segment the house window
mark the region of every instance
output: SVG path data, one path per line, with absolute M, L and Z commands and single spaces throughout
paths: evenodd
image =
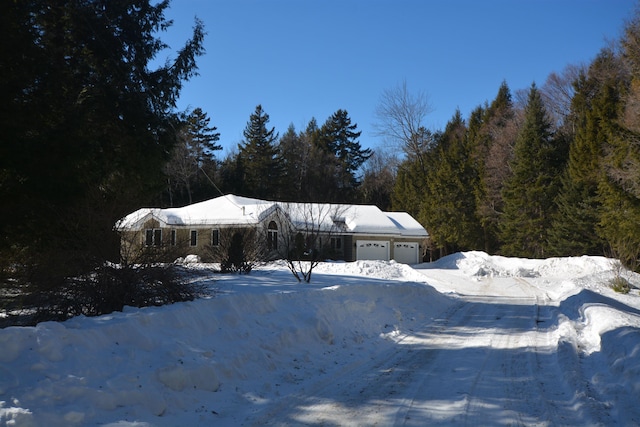
M 277 250 L 278 231 L 277 224 L 273 221 L 271 221 L 268 226 L 267 242 L 269 251 L 270 250 Z
M 190 246 L 194 247 L 197 246 L 197 230 L 191 230 L 190 235 Z
M 219 230 L 217 229 L 213 229 L 212 232 L 211 245 L 214 246 L 219 246 L 220 242 L 219 241 Z
M 162 242 L 162 230 L 160 229 L 146 229 L 145 232 L 145 246 L 161 246 Z
M 171 246 L 176 246 L 177 242 L 177 232 L 174 228 L 173 230 L 172 228 L 170 238 L 170 242 Z
M 341 250 L 342 248 L 342 238 L 340 237 L 332 237 L 331 240 L 331 248 L 335 250 Z
M 314 254 L 318 250 L 323 249 L 322 241 L 322 237 L 319 236 L 315 233 L 311 233 L 306 236 L 305 241 L 305 250 L 304 255 L 310 255 Z

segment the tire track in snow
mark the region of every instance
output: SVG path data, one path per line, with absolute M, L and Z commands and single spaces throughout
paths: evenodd
M 388 417 L 389 411 L 396 411 L 395 405 L 385 405 L 384 399 L 400 398 L 408 385 L 414 384 L 413 373 L 415 369 L 430 364 L 430 359 L 437 352 L 416 352 L 405 342 L 413 337 L 406 332 L 394 338 L 395 346 L 391 349 L 385 348 L 330 371 L 318 379 L 306 381 L 304 387 L 271 404 L 269 408 L 246 419 L 242 426 L 252 426 L 275 425 L 281 426 L 298 425 L 387 425 L 388 423 L 376 423 L 377 418 Z M 439 318 L 448 319 L 451 311 L 457 311 L 463 304 L 455 304 L 446 310 Z M 418 330 L 425 330 L 428 326 L 423 326 Z M 332 396 L 331 400 L 320 396 Z
M 539 328 L 540 320 L 540 302 L 530 283 L 523 278 L 513 277 L 514 283 L 527 297 L 531 303 L 530 319 L 525 320 L 522 325 L 523 329 L 532 331 L 532 334 L 519 337 L 515 337 L 515 344 L 513 335 L 508 335 L 506 346 L 510 348 L 517 347 L 522 349 L 522 357 L 516 356 L 504 361 L 504 370 L 505 376 L 511 379 L 508 384 L 507 392 L 511 395 L 518 396 L 521 401 L 529 402 L 532 414 L 528 417 L 524 417 L 521 410 L 516 406 L 508 409 L 513 410 L 520 426 L 531 425 L 533 419 L 537 421 L 537 425 L 559 425 L 557 410 L 553 402 L 547 399 L 546 391 L 543 387 L 544 381 L 539 378 L 547 375 L 545 370 L 553 368 L 547 363 L 543 363 L 540 354 L 549 350 L 547 334 Z M 545 343 L 545 347 L 541 347 L 540 343 Z
M 513 386 L 522 382 L 523 362 L 520 352 L 512 349 L 522 346 L 522 338 L 513 338 L 518 336 L 508 330 L 516 317 L 521 317 L 528 326 L 521 324 L 516 327 L 526 331 L 535 324 L 535 306 L 528 310 L 528 314 L 516 313 L 520 307 L 527 307 L 531 304 L 515 305 L 512 298 L 501 304 L 494 298 L 472 298 L 447 319 L 447 327 L 443 332 L 456 338 L 448 344 L 458 349 L 452 351 L 443 346 L 428 371 L 439 373 L 434 379 L 428 375 L 422 377 L 412 393 L 413 397 L 406 410 L 399 411 L 394 424 L 411 426 L 423 423 L 430 425 L 458 425 L 501 424 L 491 417 L 504 416 L 506 411 L 508 420 L 519 420 L 518 425 L 531 425 L 533 418 L 530 413 L 529 399 L 525 399 L 522 391 Z M 448 401 L 443 402 L 438 395 L 438 390 L 446 389 L 447 383 L 455 385 L 455 390 L 450 391 Z M 468 324 L 488 325 L 486 327 L 471 328 L 465 333 Z M 518 303 L 532 302 L 536 299 L 518 299 Z M 496 324 L 505 323 L 505 328 L 497 328 Z M 464 341 L 474 341 L 467 346 Z M 474 338 L 467 337 L 475 334 Z M 525 416 L 522 412 L 530 414 Z
M 486 339 L 479 342 L 477 347 L 462 351 L 457 361 L 447 357 L 437 358 L 430 370 L 441 372 L 452 371 L 451 381 L 456 381 L 456 370 L 464 370 L 463 365 L 472 365 L 474 369 L 469 370 L 465 378 L 459 377 L 458 393 L 463 397 L 458 413 L 438 419 L 432 415 L 438 413 L 438 407 L 425 405 L 424 400 L 429 394 L 425 390 L 434 385 L 432 380 L 425 377 L 425 383 L 415 388 L 410 405 L 397 414 L 395 425 L 417 425 L 416 419 L 429 424 L 455 425 L 502 424 L 502 420 L 488 418 L 493 414 L 500 415 L 516 425 L 553 425 L 566 424 L 568 419 L 558 416 L 558 410 L 553 401 L 546 398 L 548 391 L 540 377 L 549 378 L 545 373 L 550 363 L 540 361 L 540 353 L 549 353 L 549 339 L 547 330 L 541 333 L 538 326 L 540 322 L 539 302 L 529 283 L 523 280 L 504 279 L 502 284 L 518 287 L 522 292 L 522 298 L 490 298 L 482 297 L 470 298 L 463 308 L 458 310 L 447 319 L 448 328 L 461 329 L 473 319 L 485 319 L 489 327 L 478 330 Z M 491 317 L 486 308 L 494 308 L 494 325 L 490 326 Z M 557 364 L 552 371 L 557 381 L 559 371 Z M 557 384 L 550 389 L 555 398 Z M 541 349 L 538 340 L 543 344 Z
M 395 415 L 393 425 L 398 426 L 403 426 L 413 423 L 415 418 L 411 412 L 420 406 L 417 401 L 421 399 L 424 394 L 423 389 L 426 384 L 427 386 L 427 381 L 413 381 L 412 386 L 406 390 L 408 395 L 400 403 L 399 408 Z M 467 303 L 461 302 L 452 307 L 444 313 L 444 317 L 434 325 L 433 323 L 427 325 L 422 329 L 425 331 L 433 330 L 433 334 L 437 336 L 446 332 L 450 326 L 451 320 L 457 317 L 466 316 L 460 313 L 467 309 Z M 423 377 L 430 375 L 437 367 L 437 357 L 441 357 L 441 352 L 435 349 L 433 350 L 433 359 L 426 363 L 420 363 L 419 368 L 413 368 L 413 372 L 419 371 Z
M 382 350 L 332 371 L 275 403 L 244 425 L 394 425 L 398 426 L 447 425 L 531 425 L 542 426 L 592 423 L 602 419 L 590 407 L 588 396 L 580 396 L 563 374 L 554 333 L 553 309 L 546 306 L 541 315 L 541 307 L 535 287 L 522 278 L 490 279 L 491 283 L 482 284 L 495 290 L 502 286 L 513 288 L 509 297 L 491 296 L 460 296 L 459 302 L 422 327 L 397 338 L 395 348 Z M 590 408 L 576 417 L 575 406 Z

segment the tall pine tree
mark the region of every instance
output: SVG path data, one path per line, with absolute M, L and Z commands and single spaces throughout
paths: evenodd
M 302 201 L 308 201 L 309 193 L 309 176 L 312 165 L 312 147 L 310 140 L 305 133 L 299 134 L 296 132 L 294 126 L 290 125 L 286 132 L 281 138 L 279 142 L 280 155 L 282 159 L 285 184 L 281 187 L 280 199 L 283 200 L 304 202 Z
M 399 164 L 396 179 L 391 197 L 393 209 L 399 211 L 406 211 L 418 219 L 422 206 L 425 201 L 424 193 L 425 195 L 428 179 L 428 174 L 439 138 L 439 132 L 434 133 L 422 127 L 418 131 L 414 138 L 417 143 L 413 152 L 407 154 L 407 158 Z M 424 224 L 426 222 L 419 220 Z
M 478 182 L 475 189 L 477 213 L 483 232 L 483 247 L 486 252 L 493 253 L 499 249 L 499 219 L 503 209 L 502 190 L 505 183 L 510 174 L 509 164 L 513 152 L 512 148 L 517 134 L 517 126 L 514 119 L 515 113 L 508 84 L 503 81 L 495 98 L 486 108 L 479 107 L 472 113 L 469 126 L 468 139 L 474 166 L 478 175 Z
M 565 163 L 564 148 L 554 140 L 550 131 L 551 127 L 538 90 L 534 83 L 529 92 L 523 125 L 516 138 L 514 158 L 511 164 L 513 174 L 507 182 L 503 191 L 504 213 L 501 219 L 500 227 L 503 244 L 502 251 L 503 255 L 540 258 L 546 256 L 548 245 L 547 239 L 559 186 L 559 175 Z
M 612 125 L 616 119 L 619 100 L 618 85 L 618 73 L 610 73 L 615 69 L 617 61 L 612 51 L 605 49 L 598 56 L 591 65 L 586 75 L 581 74 L 575 84 L 575 93 L 572 100 L 570 118 L 574 132 L 574 137 L 570 143 L 567 167 L 562 178 L 562 186 L 558 201 L 558 208 L 550 235 L 552 254 L 557 256 L 602 255 L 605 250 L 605 244 L 598 232 L 599 214 L 601 210 L 601 200 L 598 194 L 598 187 L 603 178 L 602 160 L 605 147 L 610 139 Z
M 391 197 L 392 206 L 392 210 L 397 211 L 403 211 L 407 212 L 416 218 L 419 216 L 424 195 L 424 187 L 426 183 L 426 177 L 421 180 L 416 180 L 415 176 L 422 176 L 418 162 L 407 159 L 399 164 L 393 190 Z
M 640 110 L 640 54 L 637 49 L 640 44 L 640 9 L 627 24 L 621 43 L 623 48 L 620 62 L 609 70 L 616 76 L 616 86 L 610 85 L 606 88 L 608 96 L 613 101 L 608 104 L 608 112 L 613 119 L 606 128 L 608 144 L 604 147 L 603 174 L 598 189 L 601 200 L 599 231 L 601 236 L 609 243 L 614 256 L 619 258 L 628 268 L 637 269 L 640 265 L 640 191 L 640 121 L 638 114 Z
M 244 132 L 245 141 L 238 145 L 239 151 L 238 155 L 242 165 L 244 176 L 245 196 L 272 200 L 277 198 L 283 175 L 282 161 L 276 143 L 278 136 L 274 128 L 268 129 L 269 116 L 259 104 L 251 115 Z
M 205 187 L 212 188 L 208 181 L 215 171 L 216 162 L 215 151 L 223 149 L 218 143 L 220 136 L 216 128 L 209 125 L 210 119 L 201 108 L 197 108 L 188 114 L 180 128 L 177 142 L 173 149 L 171 157 L 165 168 L 168 179 L 169 206 L 193 203 L 193 194 L 198 182 L 206 182 Z
M 431 238 L 436 247 L 441 248 L 443 255 L 453 251 L 475 249 L 481 244 L 481 228 L 476 216 L 474 189 L 477 185 L 477 174 L 472 165 L 468 146 L 466 142 L 466 127 L 459 110 L 448 123 L 445 130 L 441 135 L 437 145 L 433 150 L 426 183 L 426 191 L 420 216 L 425 222 L 427 229 L 431 231 Z
M 197 20 L 192 37 L 173 59 L 156 68 L 152 62 L 167 47 L 156 35 L 172 24 L 163 17 L 169 2 L 137 1 L 134 6 L 128 1 L 3 1 L 0 6 L 0 21 L 3 31 L 0 65 L 0 127 L 3 131 L 0 156 L 0 261 L 11 260 L 11 254 L 19 253 L 19 264 L 24 266 L 33 261 L 34 268 L 51 270 L 41 272 L 46 282 L 76 275 L 103 263 L 105 258 L 118 259 L 118 236 L 112 231 L 115 221 L 150 200 L 166 184 L 161 171 L 174 142 L 179 118 L 174 109 L 182 84 L 196 72 L 196 57 L 203 53 L 204 27 Z
M 363 149 L 358 139 L 362 133 L 357 130 L 357 124 L 353 124 L 346 110 L 340 109 L 327 119 L 320 130 L 319 147 L 324 153 L 329 155 L 330 164 L 325 165 L 332 169 L 331 176 L 326 177 L 335 185 L 334 201 L 346 202 L 355 200 L 355 191 L 361 182 L 358 172 L 363 163 L 372 155 L 371 149 Z

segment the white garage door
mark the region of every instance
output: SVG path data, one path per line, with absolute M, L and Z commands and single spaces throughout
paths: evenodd
M 415 242 L 398 242 L 394 244 L 394 258 L 397 262 L 401 263 L 410 264 L 415 264 L 419 262 L 419 243 Z
M 385 260 L 385 261 L 390 259 L 389 250 L 390 241 L 362 241 L 360 240 L 356 242 L 357 249 L 356 254 L 356 260 Z

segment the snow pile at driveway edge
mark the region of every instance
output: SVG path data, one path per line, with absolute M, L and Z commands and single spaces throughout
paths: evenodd
M 311 359 L 316 368 L 299 369 L 300 379 L 287 373 L 281 380 L 283 384 L 300 382 L 305 375 L 317 375 L 322 366 L 342 363 L 346 351 L 357 356 L 358 349 L 372 348 L 364 344 L 375 340 L 380 351 L 391 346 L 391 342 L 384 339 L 386 332 L 402 330 L 427 321 L 429 316 L 446 308 L 450 302 L 431 288 L 421 284 L 364 284 L 337 285 L 300 292 L 259 294 L 243 293 L 155 308 L 136 309 L 97 318 L 78 318 L 62 323 L 47 322 L 31 328 L 7 328 L 0 331 L 0 394 L 14 397 L 0 406 L 0 422 L 21 425 L 85 425 L 105 411 L 120 413 L 120 419 L 146 419 L 150 415 L 162 417 L 169 409 L 186 408 L 193 396 L 214 393 L 207 399 L 237 398 L 238 391 L 273 387 L 261 373 L 289 372 L 289 363 L 308 363 Z

